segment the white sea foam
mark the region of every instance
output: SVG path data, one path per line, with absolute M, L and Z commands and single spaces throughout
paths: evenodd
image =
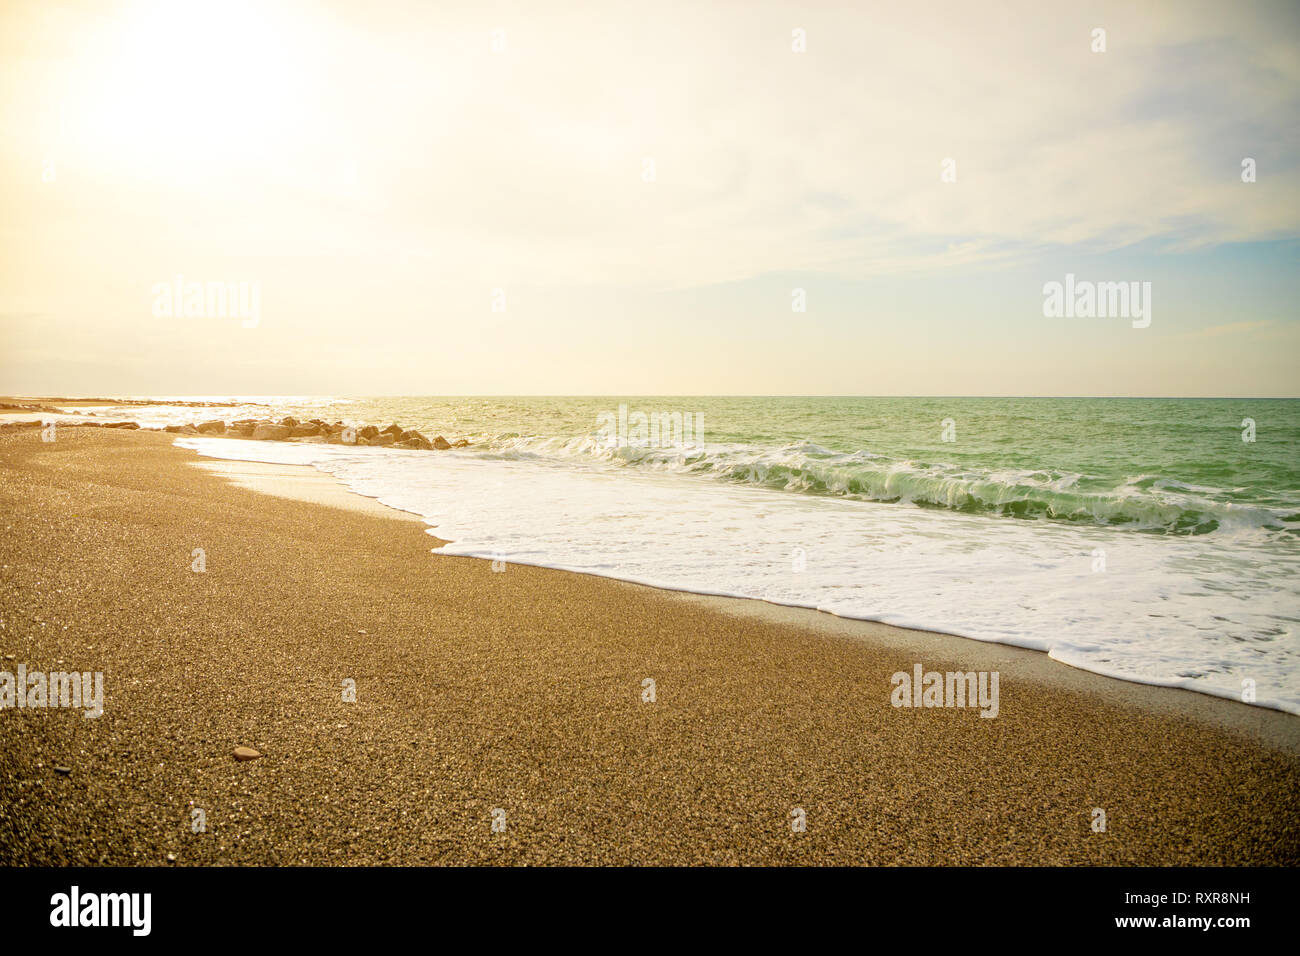
M 752 598 L 1042 650 L 1072 666 L 1128 680 L 1180 687 L 1240 700 L 1244 681 L 1253 681 L 1258 705 L 1300 714 L 1300 642 L 1297 637 L 1300 554 L 1276 547 L 1255 528 L 1221 529 L 1210 535 L 1143 534 L 1104 526 L 1017 520 L 834 497 L 787 494 L 751 485 L 686 478 L 675 472 L 625 468 L 591 456 L 549 456 L 527 447 L 432 454 L 330 445 L 187 438 L 177 443 L 211 457 L 312 465 L 341 478 L 352 490 L 425 517 L 449 544 L 439 553 L 504 558 L 509 562 L 568 569 L 675 589 Z

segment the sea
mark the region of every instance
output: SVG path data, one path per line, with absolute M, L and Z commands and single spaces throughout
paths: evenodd
M 266 416 L 403 426 L 472 445 L 439 453 L 344 445 L 178 437 L 177 443 L 208 457 L 307 465 L 336 476 L 354 491 L 425 518 L 433 535 L 451 542 L 434 552 L 570 570 L 683 591 L 741 597 L 1040 650 L 1063 664 L 1129 681 L 1179 687 L 1300 715 L 1300 400 L 1266 399 L 586 396 L 582 397 L 480 397 L 184 396 L 225 403 L 220 407 L 126 406 L 93 412 L 153 425 Z

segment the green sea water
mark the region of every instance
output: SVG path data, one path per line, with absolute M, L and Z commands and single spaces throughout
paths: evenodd
M 318 443 L 265 442 L 189 437 L 180 442 L 208 455 L 313 466 L 388 504 L 426 517 L 444 543 L 436 552 L 574 570 L 669 588 L 745 597 L 1044 650 L 1070 665 L 1125 679 L 1187 688 L 1300 713 L 1300 401 L 1252 399 L 923 398 L 609 396 L 605 397 L 276 397 L 222 409 L 130 409 L 131 417 L 178 420 L 276 416 L 401 426 L 472 443 L 468 448 L 436 453 Z
M 436 398 L 364 399 L 339 408 L 360 419 L 415 422 L 497 447 L 510 443 L 559 451 L 596 432 L 599 417 L 625 405 L 632 411 L 685 413 L 702 416 L 701 453 L 674 456 L 673 464 L 684 472 L 800 493 L 837 495 L 1002 516 L 1094 522 L 1168 533 L 1207 533 L 1235 520 L 1292 532 L 1300 526 L 1300 400 L 1234 399 L 709 397 L 610 397 Z M 631 466 L 664 467 L 668 457 L 651 448 L 624 450 L 620 457 Z

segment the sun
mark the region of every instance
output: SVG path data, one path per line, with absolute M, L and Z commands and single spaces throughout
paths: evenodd
M 64 106 L 65 130 L 99 162 L 127 166 L 152 178 L 171 173 L 186 180 L 230 169 L 232 165 L 264 165 L 289 148 L 292 135 L 301 136 L 302 102 L 311 86 L 301 54 L 310 22 L 273 3 L 221 0 L 217 2 L 156 2 L 131 5 L 117 17 L 86 56 L 77 58 Z

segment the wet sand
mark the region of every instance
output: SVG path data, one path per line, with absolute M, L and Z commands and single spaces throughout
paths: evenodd
M 5 524 L 0 590 L 0 669 L 103 671 L 104 716 L 88 720 L 75 710 L 0 710 L 0 863 L 217 864 L 303 863 L 712 864 L 1293 864 L 1300 860 L 1300 718 L 1179 690 L 1139 686 L 1073 670 L 1034 652 L 742 601 L 691 596 L 571 573 L 435 555 L 422 523 L 346 492 L 332 479 L 281 467 L 207 463 L 161 434 L 66 427 L 47 445 L 37 429 L 0 431 L 0 486 Z M 929 670 L 1000 670 L 999 716 L 984 720 L 977 709 L 893 708 L 891 676 L 920 662 Z M 241 763 L 231 755 L 242 744 L 265 756 Z M 1106 832 L 1092 831 L 1093 808 L 1106 810 Z M 192 832 L 192 809 L 205 811 L 206 832 Z M 343 701 L 344 680 L 356 681 L 356 703 Z M 655 702 L 641 700 L 647 677 L 655 681 Z M 494 809 L 504 810 L 505 832 L 493 832 Z M 194 549 L 203 548 L 206 570 L 193 571 Z M 803 810 L 806 832 L 793 832 L 794 811 Z

